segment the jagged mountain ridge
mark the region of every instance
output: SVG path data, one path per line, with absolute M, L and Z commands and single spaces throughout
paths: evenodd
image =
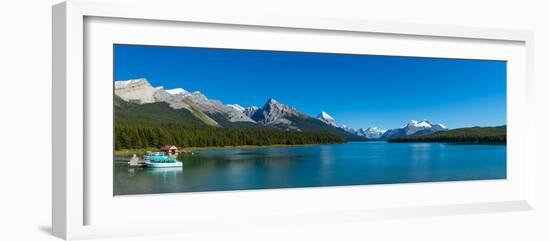
M 381 135 L 383 135 L 386 131 L 387 130 L 383 130 L 376 127 L 370 127 L 366 129 L 361 128 L 357 129 L 350 128 L 345 125 L 339 125 L 333 117 L 327 113 L 323 111 L 323 112 L 319 113 L 317 117 L 317 118 L 325 123 L 330 125 L 344 130 L 355 135 L 368 138 L 369 139 L 379 139 Z
M 273 99 L 269 99 L 262 108 L 254 106 L 245 108 L 237 104 L 224 105 L 221 101 L 208 99 L 205 95 L 200 92 L 190 92 L 181 88 L 167 90 L 162 87 L 154 87 L 145 79 L 133 79 L 135 80 L 115 81 L 115 95 L 124 101 L 136 104 L 166 103 L 172 108 L 176 110 L 184 110 L 188 111 L 198 119 L 211 126 L 226 127 L 267 127 L 295 131 L 327 131 L 338 134 L 348 140 L 366 140 L 366 138 L 353 135 L 333 126 L 324 123 L 299 111 L 295 108 L 280 103 Z
M 198 91 L 190 92 L 182 88 L 168 89 L 161 87 L 154 87 L 144 78 L 122 81 L 115 81 L 115 95 L 125 101 L 138 104 L 159 103 L 166 103 L 174 110 L 184 109 L 188 111 L 205 124 L 220 127 L 259 127 L 263 126 L 292 131 L 328 131 L 339 134 L 349 140 L 358 140 L 375 139 L 386 140 L 393 138 L 424 135 L 447 130 L 445 126 L 438 124 L 432 125 L 428 120 L 418 121 L 412 120 L 401 128 L 385 130 L 374 127 L 354 129 L 338 124 L 332 116 L 323 111 L 315 118 L 299 111 L 295 108 L 282 104 L 271 97 L 262 107 L 253 106 L 245 107 L 238 104 L 224 104 L 220 101 L 208 99 L 205 95 Z
M 215 115 L 221 114 L 231 122 L 255 122 L 240 111 L 230 106 L 225 105 L 216 100 L 210 100 L 200 92 L 189 92 L 181 88 L 166 90 L 163 88 L 154 88 L 145 78 L 137 79 L 122 81 L 115 81 L 115 94 L 125 101 L 141 104 L 161 102 L 165 102 L 175 109 L 187 109 L 201 119 L 205 119 L 206 122 L 216 125 L 220 125 L 214 119 L 210 118 L 208 114 Z
M 448 128 L 441 124 L 433 124 L 426 120 L 419 121 L 413 120 L 410 121 L 405 125 L 400 128 L 386 130 L 375 127 L 363 128 L 356 129 L 348 127 L 345 125 L 338 125 L 335 119 L 326 112 L 322 112 L 316 117 L 320 120 L 332 126 L 335 126 L 355 135 L 365 137 L 372 140 L 387 140 L 393 138 L 400 138 L 405 137 L 426 135 L 434 133 L 448 130 Z

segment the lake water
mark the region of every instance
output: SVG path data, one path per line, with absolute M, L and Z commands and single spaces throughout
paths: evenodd
M 199 151 L 182 157 L 183 168 L 129 168 L 125 160 L 114 161 L 114 195 L 188 192 L 280 188 L 403 183 L 446 181 L 467 180 L 506 179 L 506 145 L 460 145 L 437 143 L 397 143 L 375 142 L 352 142 L 345 144 L 224 150 Z

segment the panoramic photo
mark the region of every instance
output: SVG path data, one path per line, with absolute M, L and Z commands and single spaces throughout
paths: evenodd
M 506 62 L 502 61 L 298 52 L 114 44 L 114 161 L 114 195 L 121 195 L 336 186 L 506 179 Z

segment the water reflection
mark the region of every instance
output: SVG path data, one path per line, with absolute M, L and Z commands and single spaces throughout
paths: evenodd
M 346 144 L 294 147 L 199 151 L 192 155 L 181 154 L 178 159 L 183 162 L 183 168 L 129 168 L 124 159 L 115 162 L 115 195 L 130 194 L 208 191 L 322 186 L 440 181 L 491 179 L 506 178 L 506 146 L 488 145 L 450 145 L 435 143 L 418 143 L 352 142 Z

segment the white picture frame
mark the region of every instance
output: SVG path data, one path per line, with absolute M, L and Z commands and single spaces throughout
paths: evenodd
M 289 225 L 296 222 L 335 222 L 352 219 L 360 220 L 522 210 L 532 210 L 535 160 L 532 149 L 534 145 L 531 100 L 533 89 L 533 33 L 526 31 L 384 22 L 344 19 L 327 19 L 259 14 L 240 15 L 212 15 L 204 11 L 186 8 L 185 3 L 171 2 L 127 2 L 119 1 L 101 2 L 73 0 L 53 6 L 53 115 L 52 220 L 53 234 L 64 239 L 73 239 L 193 231 L 224 227 L 264 225 Z M 116 198 L 108 196 L 97 187 L 106 183 L 95 184 L 94 175 L 107 174 L 97 170 L 101 167 L 89 162 L 90 150 L 98 140 L 86 140 L 93 128 L 89 124 L 101 122 L 94 110 L 101 102 L 90 103 L 90 99 L 102 91 L 113 91 L 87 81 L 86 68 L 99 68 L 94 59 L 90 60 L 88 47 L 100 49 L 102 41 L 108 44 L 123 39 L 124 43 L 178 44 L 177 39 L 170 41 L 158 27 L 164 24 L 205 24 L 209 26 L 223 26 L 225 32 L 234 28 L 264 30 L 315 32 L 315 36 L 331 33 L 386 36 L 398 39 L 420 38 L 424 41 L 450 41 L 463 46 L 443 54 L 441 49 L 448 45 L 434 46 L 433 56 L 450 57 L 466 45 L 472 48 L 471 52 L 465 51 L 463 57 L 482 58 L 486 56 L 511 61 L 514 65 L 508 84 L 508 104 L 509 146 L 513 147 L 508 156 L 511 162 L 509 167 L 512 178 L 503 182 L 481 181 L 415 185 L 408 184 L 281 190 L 222 192 L 200 194 L 150 195 L 143 197 Z M 127 216 L 130 209 L 154 204 L 165 200 L 173 200 L 166 206 L 176 214 L 186 213 L 187 218 L 180 218 L 147 212 L 140 217 L 130 219 L 164 220 L 189 224 L 184 229 L 169 225 L 153 225 L 148 229 L 136 228 Z M 419 198 L 397 202 L 384 202 L 383 198 L 370 202 L 367 209 L 357 202 L 347 203 L 345 210 L 321 201 L 311 205 L 311 199 L 321 200 L 335 196 L 342 197 L 330 200 L 336 204 L 368 194 L 378 194 L 382 197 L 408 195 L 432 197 L 450 188 L 467 197 L 458 198 L 450 194 L 438 201 L 424 201 Z M 147 28 L 157 34 L 149 38 L 109 37 L 109 30 L 128 28 L 127 25 L 110 22 L 112 19 L 137 25 L 152 22 Z M 301 200 L 293 203 L 284 202 L 271 210 L 264 210 L 260 207 L 241 204 L 247 200 L 267 202 L 291 197 Z M 233 205 L 231 212 L 223 209 L 202 210 L 213 200 L 220 200 Z M 393 55 L 415 55 L 414 48 L 403 45 L 401 50 L 382 52 Z M 506 45 L 501 55 L 497 45 L 491 53 L 478 53 L 482 46 L 490 47 L 499 43 Z M 91 30 L 85 26 L 90 19 L 100 23 Z M 87 38 L 89 34 L 107 37 Z M 526 126 L 521 133 L 515 126 Z M 480 196 L 471 196 L 471 192 L 478 192 Z M 340 48 L 339 52 L 354 51 Z M 99 44 L 87 45 L 89 40 Z M 106 222 L 110 214 L 113 222 Z M 100 54 L 94 54 L 100 58 L 106 57 Z M 90 220 L 95 216 L 98 221 Z M 94 174 L 88 173 L 93 168 Z

